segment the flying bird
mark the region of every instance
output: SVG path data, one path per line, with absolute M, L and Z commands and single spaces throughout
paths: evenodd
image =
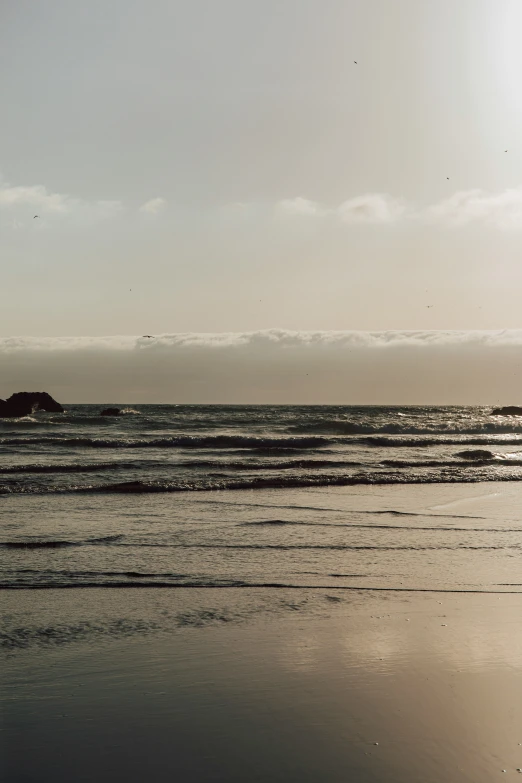
M 40 216 L 36 215 L 32 218 L 34 219 L 39 218 L 39 217 Z
M 358 64 L 358 62 L 356 61 L 354 61 L 354 64 Z
M 143 335 L 143 338 L 146 338 L 153 339 L 153 336 L 151 335 Z

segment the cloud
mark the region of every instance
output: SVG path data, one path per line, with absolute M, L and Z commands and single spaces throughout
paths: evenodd
M 344 222 L 351 223 L 391 223 L 397 221 L 405 214 L 406 208 L 404 203 L 386 194 L 368 194 L 347 200 L 339 206 L 336 211 L 339 216 Z
M 406 220 L 449 227 L 477 223 L 489 225 L 501 230 L 522 229 L 522 187 L 491 193 L 478 189 L 458 192 L 446 199 L 421 209 L 403 199 L 396 198 L 384 193 L 370 193 L 349 199 L 335 207 L 328 207 L 315 201 L 300 197 L 276 202 L 276 209 L 280 214 L 313 218 L 324 217 L 335 218 L 345 223 L 391 224 Z
M 33 211 L 43 218 L 61 217 L 71 215 L 92 219 L 104 219 L 112 217 L 120 213 L 123 207 L 120 201 L 112 200 L 104 200 L 90 201 L 77 198 L 69 195 L 52 192 L 42 185 L 22 186 L 14 186 L 0 180 L 0 209 L 13 215 L 20 216 Z M 11 225 L 19 228 L 21 224 L 15 218 Z
M 160 197 L 156 197 L 146 202 L 140 206 L 139 211 L 142 213 L 152 215 L 156 215 L 162 212 L 165 208 L 167 203 L 165 199 Z
M 347 200 L 336 207 L 328 207 L 315 201 L 300 197 L 278 201 L 275 208 L 280 213 L 292 216 L 317 217 L 323 217 L 328 216 L 336 218 L 346 223 L 392 223 L 401 218 L 407 208 L 401 201 L 394 199 L 388 194 L 370 193 Z
M 328 210 L 316 202 L 300 197 L 290 199 L 286 199 L 281 201 L 276 204 L 276 208 L 279 212 L 291 215 L 316 216 L 320 216 L 328 214 Z
M 490 224 L 502 229 L 513 228 L 522 228 L 522 188 L 510 189 L 497 193 L 488 193 L 479 189 L 457 192 L 449 198 L 430 207 L 425 211 L 425 215 L 430 221 L 460 225 L 475 222 Z
M 54 213 L 64 213 L 71 210 L 73 202 L 70 197 L 62 194 L 48 192 L 46 188 L 40 185 L 30 186 L 11 186 L 8 184 L 0 184 L 0 207 L 30 206 L 45 212 Z
M 20 390 L 47 390 L 62 402 L 130 403 L 135 402 L 377 404 L 498 404 L 519 402 L 522 379 L 520 364 L 522 330 L 486 331 L 394 331 L 372 332 L 342 331 L 293 331 L 274 329 L 254 332 L 162 334 L 151 338 L 139 336 L 34 338 L 20 337 L 0 338 L 0 398 Z

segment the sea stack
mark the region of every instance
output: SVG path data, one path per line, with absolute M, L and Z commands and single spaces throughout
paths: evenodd
M 26 416 L 38 411 L 43 411 L 55 413 L 64 413 L 64 408 L 46 392 L 19 392 L 12 395 L 6 400 L 0 400 L 0 418 L 16 418 Z

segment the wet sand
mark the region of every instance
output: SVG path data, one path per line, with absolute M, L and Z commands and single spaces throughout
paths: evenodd
M 522 766 L 522 595 L 375 593 L 327 589 L 301 590 L 181 590 L 127 590 L 7 591 L 2 594 L 2 651 L 0 711 L 0 777 L 8 783 L 92 781 L 311 781 L 374 783 L 483 783 L 514 778 Z

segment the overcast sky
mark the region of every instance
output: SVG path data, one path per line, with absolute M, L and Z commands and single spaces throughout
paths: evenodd
M 0 335 L 45 337 L 237 332 L 264 330 L 484 330 L 522 327 L 522 46 L 522 5 L 519 0 L 95 0 L 3 1 L 0 8 Z M 7 354 L 0 353 L 0 367 L 5 377 Z

